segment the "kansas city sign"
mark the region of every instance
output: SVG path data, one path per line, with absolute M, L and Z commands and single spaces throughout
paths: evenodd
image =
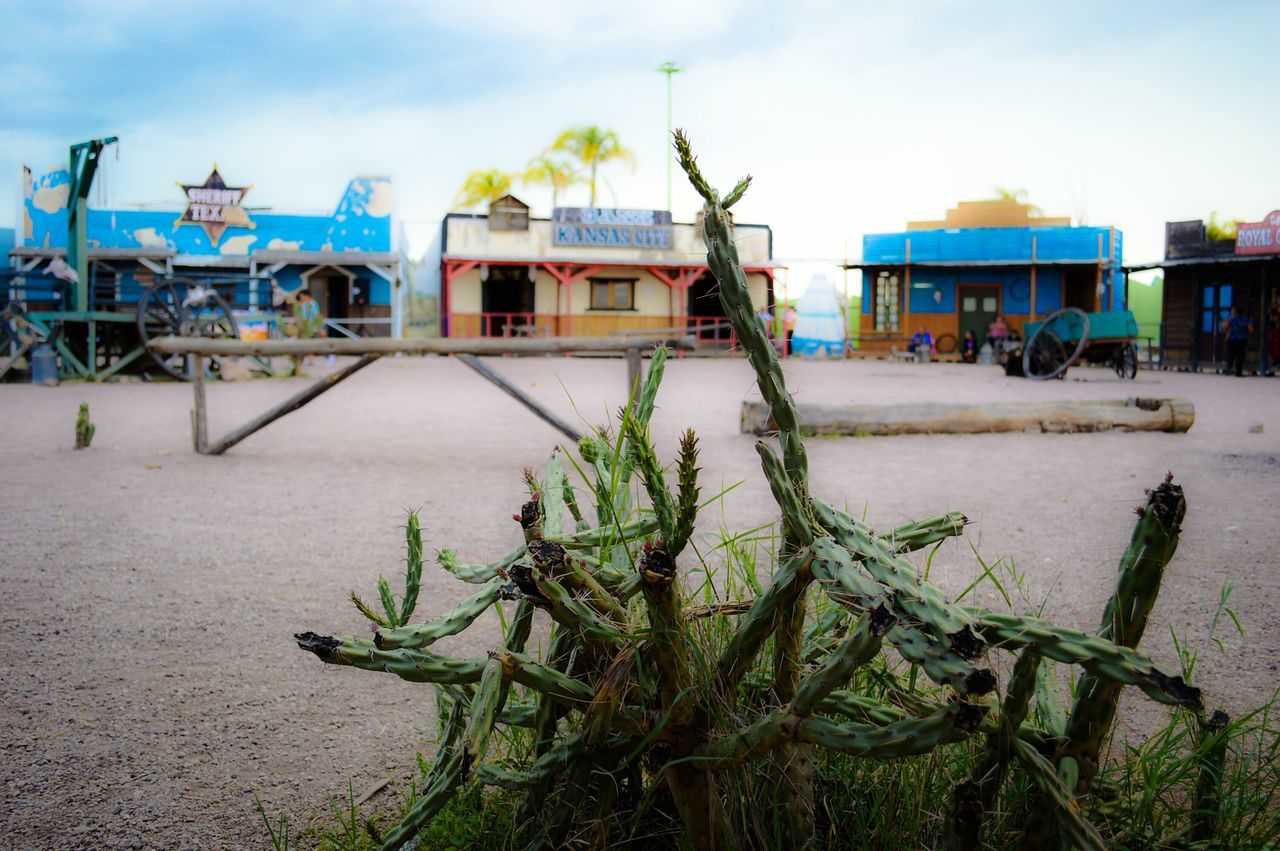
M 202 185 L 180 184 L 187 199 L 187 206 L 176 225 L 196 225 L 203 228 L 211 241 L 212 246 L 216 247 L 226 229 L 232 227 L 252 229 L 256 226 L 242 206 L 243 197 L 253 186 L 227 187 L 216 166 Z

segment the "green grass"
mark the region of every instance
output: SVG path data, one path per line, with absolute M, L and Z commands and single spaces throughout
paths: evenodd
M 1144 740 L 1113 742 L 1108 763 L 1081 804 L 1110 847 L 1130 849 L 1197 848 L 1267 848 L 1280 833 L 1280 691 L 1259 708 L 1233 721 L 1223 733 L 1228 755 L 1222 781 L 1222 815 L 1216 843 L 1192 844 L 1188 838 L 1201 759 L 1197 717 L 1187 710 L 1170 710 L 1164 723 Z M 815 748 L 816 836 L 814 851 L 863 848 L 940 848 L 952 791 L 968 774 L 986 741 L 978 734 L 961 743 L 938 748 L 924 756 L 892 760 L 862 759 Z M 629 775 L 643 775 L 642 785 L 623 788 L 605 820 L 597 802 L 562 800 L 560 806 L 581 805 L 570 817 L 565 847 L 631 848 L 658 851 L 681 848 L 679 824 L 664 784 L 650 782 L 664 766 L 642 760 L 614 772 L 621 785 Z M 345 800 L 330 800 L 328 808 L 292 831 L 285 816 L 259 810 L 270 847 L 352 851 L 378 848 L 384 830 L 397 823 L 413 800 L 412 789 L 390 791 L 357 808 L 350 788 Z M 420 834 L 418 849 L 520 849 L 536 839 L 541 825 L 516 826 L 515 817 L 522 795 L 472 784 L 451 800 Z M 722 533 L 684 572 L 691 604 L 753 597 L 760 589 L 760 566 L 774 563 L 779 540 L 776 529 L 764 527 L 737 534 Z M 766 816 L 777 793 L 757 763 L 719 774 L 738 847 L 786 848 L 789 836 Z M 910 705 L 912 700 L 947 700 L 945 693 L 892 654 L 884 654 L 857 672 L 848 689 L 886 704 Z M 985 823 L 983 848 L 1013 848 L 1036 800 L 1024 773 L 1012 771 Z M 712 692 L 716 660 L 734 630 L 735 615 L 695 619 L 690 626 L 696 689 Z M 733 698 L 713 702 L 719 728 L 740 727 L 768 708 L 769 647 Z M 1011 608 L 1027 608 L 1024 577 L 1008 559 L 988 564 L 978 557 L 982 575 L 960 597 L 991 590 Z M 533 738 L 527 728 L 502 727 L 496 761 L 515 771 L 529 763 Z M 1031 715 L 1039 727 L 1048 728 L 1071 688 L 1057 665 L 1059 687 L 1042 690 Z M 1183 673 L 1190 678 L 1199 663 L 1199 652 L 1175 638 Z M 1229 606 L 1228 583 L 1212 623 L 1240 628 Z M 643 630 L 643 603 L 633 598 L 630 623 Z M 419 774 L 425 778 L 432 764 L 419 755 Z M 998 668 L 1013 657 L 996 650 Z M 811 615 L 820 618 L 829 604 L 819 603 Z M 1213 637 L 1207 652 L 1218 652 L 1220 645 Z M 932 563 L 932 551 L 924 558 L 923 574 Z

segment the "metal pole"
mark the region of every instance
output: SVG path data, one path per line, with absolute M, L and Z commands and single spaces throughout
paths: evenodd
M 667 61 L 658 66 L 657 70 L 667 75 L 667 125 L 664 143 L 667 153 L 666 161 L 667 181 L 667 192 L 666 209 L 671 212 L 672 204 L 672 169 L 673 155 L 672 142 L 673 120 L 673 89 L 672 78 L 674 74 L 684 70 L 672 61 Z

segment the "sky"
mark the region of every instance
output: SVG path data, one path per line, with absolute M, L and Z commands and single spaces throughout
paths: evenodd
M 0 2 L 0 17 L 9 32 L 0 65 L 0 227 L 13 227 L 19 207 L 18 166 L 64 164 L 70 143 L 107 134 L 121 137 L 90 203 L 182 205 L 176 182 L 201 180 L 215 161 L 228 183 L 254 185 L 245 204 L 292 212 L 329 212 L 352 175 L 392 176 L 411 257 L 424 253 L 465 176 L 474 169 L 520 170 L 565 128 L 592 123 L 616 131 L 635 156 L 634 167 L 608 166 L 598 204 L 664 209 L 667 191 L 666 81 L 655 66 L 670 59 L 686 69 L 673 79 L 674 124 L 688 130 L 708 177 L 726 187 L 748 172 L 756 181 L 735 210 L 739 220 L 773 227 L 775 255 L 800 267 L 860 258 L 862 234 L 902 230 L 909 219 L 939 218 L 958 201 L 990 197 L 996 186 L 1022 188 L 1045 213 L 1123 229 L 1127 263 L 1162 257 L 1164 221 L 1218 216 L 1255 222 L 1280 205 L 1276 49 L 1280 42 L 1280 2 L 891 3 L 725 0 L 414 2 L 259 1 Z M 690 221 L 699 204 L 676 170 L 672 207 L 677 220 Z M 550 213 L 548 191 L 516 186 L 538 216 Z M 572 191 L 560 203 L 587 204 L 586 189 Z

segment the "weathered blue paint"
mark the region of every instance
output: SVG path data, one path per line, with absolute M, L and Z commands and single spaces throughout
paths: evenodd
M 1112 304 L 1117 311 L 1125 308 L 1123 275 L 1120 269 L 1123 257 L 1123 239 L 1120 230 L 1096 227 L 1012 227 L 927 230 L 865 235 L 863 239 L 863 263 L 899 267 L 907 263 L 907 240 L 910 239 L 911 285 L 909 306 L 911 314 L 949 314 L 957 311 L 958 284 L 999 284 L 1002 294 L 1001 312 L 1021 316 L 1030 313 L 1030 289 L 1033 236 L 1035 240 L 1036 280 L 1036 313 L 1041 315 L 1060 308 L 1063 263 L 1097 267 L 1101 237 L 1104 291 L 1101 297 L 1102 305 Z M 870 274 L 863 274 L 862 313 L 870 316 L 873 306 Z M 936 267 L 917 265 L 939 262 L 975 265 Z M 1109 301 L 1114 287 L 1114 302 Z
M 183 209 L 181 205 L 168 210 L 123 210 L 89 209 L 88 238 L 89 248 L 165 248 L 194 257 L 247 255 L 256 250 L 393 252 L 390 179 L 361 177 L 350 181 L 332 216 L 315 216 L 260 212 L 250 212 L 255 228 L 229 227 L 215 248 L 201 227 L 176 226 Z M 58 169 L 33 180 L 32 192 L 24 199 L 25 212 L 31 223 L 30 233 L 20 245 L 35 247 L 65 247 L 67 243 L 67 210 L 64 203 L 70 182 L 67 169 Z M 61 195 L 62 206 L 52 206 Z

